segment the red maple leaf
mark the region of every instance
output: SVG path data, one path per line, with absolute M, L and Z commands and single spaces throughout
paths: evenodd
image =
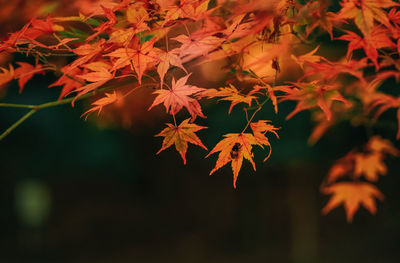
M 35 74 L 42 74 L 46 73 L 42 70 L 42 66 L 37 64 L 36 66 L 32 66 L 31 64 L 23 62 L 17 62 L 17 64 L 21 67 L 18 67 L 15 71 L 15 78 L 18 78 L 19 90 L 20 94 L 22 92 L 25 85 L 34 75 Z

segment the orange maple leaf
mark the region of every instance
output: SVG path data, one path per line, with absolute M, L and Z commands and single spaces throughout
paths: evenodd
M 64 74 L 68 74 L 68 75 L 78 67 L 88 62 L 95 57 L 100 53 L 103 51 L 103 45 L 105 41 L 106 40 L 102 39 L 101 40 L 92 44 L 84 44 L 73 50 L 74 53 L 80 56 L 79 58 L 78 58 L 73 62 L 69 65 L 63 68 L 63 70 Z
M 118 99 L 118 97 L 115 91 L 112 93 L 105 93 L 106 97 L 101 98 L 92 103 L 93 107 L 88 110 L 81 115 L 82 118 L 86 114 L 85 121 L 90 113 L 95 111 L 98 110 L 98 116 L 102 110 L 104 106 L 111 104 L 117 101 Z
M 163 87 L 164 77 L 166 73 L 171 65 L 176 66 L 180 68 L 185 71 L 186 75 L 187 73 L 186 69 L 183 66 L 181 61 L 178 55 L 179 51 L 178 49 L 174 49 L 169 51 L 170 52 L 164 52 L 163 50 L 157 49 L 158 56 L 160 60 L 160 62 L 157 68 L 157 71 L 160 77 L 161 83 L 160 87 Z
M 327 178 L 327 183 L 330 184 L 334 182 L 338 179 L 347 175 L 348 175 L 353 171 L 354 167 L 354 162 L 355 152 L 351 151 L 348 153 L 343 157 L 336 161 L 332 167 L 330 169 Z
M 372 152 L 374 153 L 365 154 L 359 153 L 355 154 L 355 164 L 354 173 L 355 177 L 360 177 L 363 175 L 368 181 L 375 182 L 379 179 L 379 174 L 384 175 L 387 173 L 387 168 L 382 159 L 383 157 L 380 153 Z
M 117 18 L 112 10 L 102 5 L 99 6 L 103 9 L 108 21 L 104 22 L 95 28 L 93 30 L 97 32 L 87 38 L 87 41 L 90 41 L 113 26 L 118 22 L 117 19 Z
M 13 66 L 10 63 L 9 68 L 9 70 L 8 70 L 4 68 L 0 67 L 0 70 L 3 72 L 1 73 L 0 74 L 0 87 L 7 83 L 13 79 L 15 74 Z
M 347 58 L 350 58 L 354 50 L 360 49 L 362 48 L 367 56 L 374 64 L 377 70 L 379 69 L 378 60 L 378 53 L 377 49 L 389 47 L 396 47 L 389 37 L 390 33 L 388 29 L 382 27 L 374 26 L 368 33 L 368 35 L 362 38 L 357 34 L 353 32 L 345 30 L 346 34 L 339 37 L 337 39 L 349 41 L 347 54 Z
M 205 97 L 209 98 L 222 97 L 220 100 L 230 101 L 232 102 L 229 108 L 228 113 L 230 113 L 234 106 L 240 103 L 246 103 L 250 106 L 253 99 L 256 99 L 257 97 L 249 95 L 243 95 L 231 84 L 229 84 L 229 87 L 219 88 L 219 90 L 213 89 L 208 89 L 204 91 L 199 94 L 199 97 Z
M 275 127 L 272 125 L 268 123 L 271 121 L 265 120 L 258 120 L 260 121 L 254 123 L 250 123 L 250 126 L 253 132 L 254 136 L 259 143 L 268 147 L 269 148 L 269 152 L 267 156 L 264 160 L 264 162 L 269 158 L 272 152 L 271 144 L 270 143 L 268 139 L 265 135 L 268 132 L 273 133 L 279 140 L 279 137 L 276 131 L 280 129 Z
M 20 94 L 22 92 L 25 85 L 34 75 L 35 74 L 44 74 L 44 72 L 42 69 L 41 65 L 32 66 L 31 64 L 23 62 L 17 62 L 17 64 L 21 67 L 18 67 L 15 71 L 15 78 L 18 78 L 19 90 Z
M 303 69 L 305 63 L 316 63 L 321 61 L 322 57 L 317 55 L 314 55 L 318 50 L 320 46 L 319 44 L 315 49 L 305 54 L 299 56 L 291 55 L 291 58 Z
M 249 133 L 233 133 L 224 135 L 225 138 L 220 141 L 205 158 L 214 153 L 219 152 L 218 159 L 214 168 L 210 173 L 211 175 L 220 168 L 230 162 L 232 167 L 233 175 L 233 185 L 236 189 L 236 181 L 243 162 L 243 158 L 247 159 L 251 163 L 254 170 L 256 170 L 255 164 L 253 160 L 252 145 L 257 145 L 262 146 L 258 141 L 255 136 Z
M 166 109 L 167 113 L 174 115 L 182 109 L 184 106 L 192 116 L 192 122 L 198 116 L 205 118 L 201 110 L 201 106 L 196 99 L 190 97 L 188 96 L 205 90 L 205 89 L 194 86 L 188 85 L 186 84 L 187 80 L 191 74 L 189 74 L 175 82 L 174 77 L 172 80 L 172 87 L 170 90 L 165 89 L 161 89 L 154 92 L 154 94 L 158 94 L 153 103 L 148 110 L 150 110 L 155 106 L 163 103 Z
M 269 97 L 271 99 L 272 105 L 273 103 L 275 113 L 278 113 L 278 102 L 277 97 L 275 94 L 275 92 L 279 91 L 284 92 L 290 92 L 290 86 L 273 86 L 273 87 L 268 84 L 264 84 L 264 86 L 256 85 L 254 85 L 252 89 L 248 94 L 248 96 L 251 95 L 258 93 L 260 90 L 264 90 L 265 91 L 265 95 Z
M 323 111 L 325 115 L 327 120 L 330 120 L 332 116 L 331 110 L 332 102 L 335 101 L 339 101 L 344 103 L 349 106 L 353 105 L 340 94 L 336 85 L 324 85 L 317 81 L 314 81 L 309 83 L 303 82 L 291 83 L 299 88 L 288 89 L 286 92 L 288 94 L 282 97 L 281 101 L 290 100 L 298 101 L 298 102 L 295 108 L 286 118 L 289 119 L 296 114 L 304 110 L 313 108 L 318 107 Z
M 58 99 L 60 100 L 71 92 L 83 86 L 83 85 L 74 78 L 74 76 L 79 75 L 82 71 L 80 68 L 76 67 L 70 71 L 68 75 L 64 74 L 55 82 L 48 86 L 50 87 L 59 86 L 63 86 L 62 90 Z M 66 70 L 70 67 L 68 66 L 62 68 L 61 72 L 66 72 Z
M 156 153 L 158 154 L 162 151 L 174 144 L 176 149 L 182 157 L 184 164 L 186 164 L 186 154 L 188 146 L 188 142 L 199 146 L 207 150 L 207 149 L 200 140 L 195 133 L 196 132 L 202 129 L 206 129 L 207 127 L 200 126 L 192 123 L 189 123 L 189 119 L 185 119 L 178 127 L 170 123 L 166 123 L 168 127 L 162 130 L 159 134 L 155 135 L 156 136 L 164 137 L 161 149 Z
M 124 67 L 129 65 L 133 66 L 132 70 L 134 69 L 138 77 L 139 84 L 141 84 L 141 80 L 144 73 L 147 69 L 149 63 L 158 61 L 159 59 L 155 53 L 153 49 L 153 44 L 154 46 L 155 39 L 145 42 L 136 49 L 128 48 L 120 48 L 104 56 L 107 56 L 117 58 L 114 62 L 114 66 L 113 66 L 112 70 L 116 70 Z
M 340 19 L 354 19 L 354 21 L 357 26 L 364 35 L 367 35 L 373 26 L 375 20 L 388 27 L 392 26 L 391 25 L 386 12 L 383 8 L 387 8 L 392 7 L 399 6 L 399 3 L 394 2 L 390 0 L 365 0 L 361 1 L 357 0 L 345 0 L 341 2 L 342 8 L 337 16 Z
M 74 92 L 78 92 L 74 99 L 72 101 L 72 105 L 74 106 L 75 101 L 81 96 L 92 91 L 93 91 L 103 85 L 114 77 L 114 75 L 109 72 L 109 68 L 107 64 L 101 62 L 99 67 L 98 63 L 100 62 L 95 62 L 95 67 L 92 68 L 96 70 L 96 71 L 80 75 L 75 76 L 77 77 L 93 83 L 91 83 L 83 86 L 74 90 Z
M 396 148 L 394 147 L 390 141 L 391 140 L 384 139 L 379 136 L 373 136 L 369 141 L 367 145 L 367 149 L 373 152 L 382 153 L 386 153 L 390 154 L 394 156 L 398 156 L 400 155 L 400 151 Z
M 322 188 L 321 192 L 325 194 L 333 194 L 330 200 L 322 210 L 322 214 L 326 214 L 343 203 L 346 211 L 346 217 L 348 222 L 352 222 L 355 213 L 359 208 L 361 203 L 371 214 L 376 214 L 376 209 L 375 198 L 381 200 L 385 199 L 383 195 L 374 185 L 367 183 L 346 183 L 337 183 L 331 186 Z

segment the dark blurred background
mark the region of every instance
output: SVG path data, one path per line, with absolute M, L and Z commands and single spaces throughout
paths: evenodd
M 236 191 L 232 186 L 232 171 L 228 165 L 211 176 L 207 176 L 216 161 L 216 155 L 205 160 L 206 151 L 190 144 L 187 156 L 188 162 L 185 166 L 173 147 L 156 155 L 163 139 L 152 137 L 164 127 L 165 115 L 148 113 L 152 121 L 147 122 L 133 113 L 131 128 L 123 129 L 115 124 L 101 123 L 105 116 L 91 117 L 86 121 L 79 116 L 89 106 L 86 102 L 74 108 L 68 105 L 42 110 L 30 118 L 0 143 L 0 208 L 0 262 L 256 262 L 397 262 L 400 245 L 400 219 L 399 208 L 400 194 L 399 163 L 397 159 L 388 159 L 389 175 L 380 179 L 378 185 L 387 198 L 383 203 L 378 202 L 378 213 L 374 217 L 361 207 L 352 224 L 346 222 L 343 206 L 324 216 L 320 215 L 320 210 L 329 198 L 318 193 L 320 184 L 333 162 L 366 138 L 364 130 L 341 124 L 331 130 L 313 147 L 307 145 L 307 139 L 312 127 L 308 112 L 300 113 L 288 122 L 283 119 L 293 107 L 293 103 L 281 104 L 279 116 L 275 115 L 270 104 L 257 117 L 272 120 L 275 126 L 281 126 L 279 141 L 271 137 L 273 152 L 267 163 L 261 163 L 266 152 L 255 150 L 257 169 L 255 173 L 246 160 L 240 174 Z M 227 118 L 228 103 L 221 102 L 203 107 L 208 118 L 198 120 L 198 124 L 211 127 L 198 133 L 210 150 L 225 133 L 241 131 L 244 117 L 238 106 Z M 29 84 L 23 94 L 19 96 L 15 82 L 8 88 L 5 102 L 38 103 L 56 99 L 60 90 L 46 88 L 53 79 L 52 75 L 35 77 Z M 24 114 L 24 110 L 0 108 L 0 127 L 2 131 Z M 145 113 L 148 105 L 143 105 L 144 111 L 137 111 L 137 115 Z M 393 130 L 384 135 L 390 138 L 395 134 Z M 182 113 L 177 119 L 186 119 L 186 113 Z M 164 112 L 163 107 L 154 111 Z
M 325 217 L 319 213 L 329 197 L 319 194 L 319 186 L 333 162 L 355 147 L 365 143 L 367 139 L 364 129 L 341 123 L 333 128 L 313 147 L 306 144 L 312 128 L 309 112 L 302 112 L 289 121 L 284 120 L 295 104 L 283 103 L 279 107 L 280 115 L 275 115 L 270 104 L 257 114 L 257 119 L 270 119 L 275 126 L 281 127 L 279 140 L 271 137 L 273 150 L 271 158 L 264 164 L 265 151 L 255 149 L 257 172 L 245 161 L 239 176 L 236 191 L 232 185 L 232 172 L 229 165 L 208 177 L 209 172 L 215 165 L 217 155 L 204 159 L 207 151 L 189 144 L 186 166 L 173 146 L 156 156 L 163 139 L 153 137 L 170 122 L 161 106 L 147 113 L 152 97 L 151 90 L 139 93 L 138 98 L 127 102 L 127 110 L 116 109 L 111 113 L 90 117 L 87 122 L 79 116 L 89 107 L 89 102 L 80 103 L 74 108 L 69 105 L 41 110 L 25 122 L 0 143 L 0 262 L 59 263 L 190 262 L 196 263 L 277 262 L 309 263 L 318 262 L 372 262 L 399 262 L 400 242 L 400 164 L 397 158 L 387 159 L 388 175 L 379 179 L 378 186 L 386 196 L 385 202 L 378 202 L 378 213 L 373 217 L 363 207 L 356 213 L 353 223 L 346 223 L 344 208 L 340 206 Z M 243 113 L 238 106 L 228 115 L 228 103 L 220 102 L 202 106 L 207 119 L 200 119 L 195 122 L 211 128 L 197 132 L 209 150 L 227 133 L 240 132 L 245 124 Z M 46 87 L 56 79 L 49 74 L 33 78 L 20 96 L 16 82 L 1 91 L 5 94 L 2 102 L 35 104 L 56 100 L 60 89 Z M 0 108 L 0 131 L 3 131 L 24 114 L 25 110 Z M 218 87 L 215 80 L 202 80 L 191 76 L 190 82 L 206 87 Z M 394 142 L 395 128 L 375 131 Z M 394 111 L 382 116 L 394 122 Z M 177 115 L 179 120 L 187 119 L 187 112 Z M 147 103 L 142 103 L 142 98 L 147 98 Z M 344 45 L 340 52 L 345 53 Z

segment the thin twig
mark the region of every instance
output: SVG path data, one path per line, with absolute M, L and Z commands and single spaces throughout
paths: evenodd
M 39 110 L 37 108 L 33 108 L 16 122 L 12 125 L 5 131 L 0 135 L 0 141 L 2 140 L 16 128 L 21 124 L 27 119 Z

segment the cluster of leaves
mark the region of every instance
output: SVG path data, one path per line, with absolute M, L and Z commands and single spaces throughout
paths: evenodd
M 287 118 L 305 110 L 311 111 L 317 123 L 310 137 L 310 143 L 314 143 L 331 127 L 340 121 L 348 120 L 370 128 L 378 117 L 386 110 L 396 107 L 399 126 L 397 135 L 400 139 L 400 97 L 380 91 L 380 86 L 389 78 L 400 79 L 400 5 L 390 0 L 341 0 L 339 10 L 331 12 L 329 1 L 262 0 L 241 0 L 237 1 L 221 0 L 150 0 L 146 1 L 110 0 L 86 3 L 77 16 L 33 18 L 19 31 L 10 34 L 0 43 L 0 52 L 24 54 L 34 58 L 35 63 L 17 62 L 1 69 L 0 86 L 17 78 L 20 92 L 34 75 L 52 72 L 59 78 L 49 86 L 61 87 L 59 101 L 41 105 L 20 105 L 21 108 L 30 108 L 32 114 L 39 109 L 71 102 L 106 92 L 82 116 L 88 115 L 118 102 L 139 88 L 153 88 L 155 97 L 148 110 L 163 104 L 172 121 L 157 136 L 163 137 L 162 146 L 158 153 L 174 145 L 185 163 L 188 142 L 208 150 L 196 133 L 206 128 L 194 123 L 197 117 L 205 118 L 200 101 L 216 99 L 231 102 L 228 113 L 237 105 L 242 105 L 246 123 L 240 133 L 228 133 L 206 156 L 219 152 L 216 164 L 210 175 L 230 162 L 232 167 L 234 188 L 244 159 L 248 160 L 255 170 L 253 145 L 268 149 L 267 160 L 271 153 L 271 143 L 266 135 L 273 134 L 278 138 L 277 129 L 267 120 L 255 120 L 256 115 L 266 103 L 272 103 L 274 111 L 278 114 L 278 103 L 293 100 L 297 105 Z M 362 153 L 353 151 L 334 165 L 321 189 L 323 193 L 334 195 L 323 210 L 324 214 L 344 202 L 349 222 L 361 203 L 372 213 L 376 211 L 374 198 L 383 199 L 382 195 L 376 187 L 359 179 L 375 182 L 380 174 L 386 174 L 386 166 L 381 162 L 386 154 L 398 155 L 398 151 L 386 140 L 373 136 Z M 201 63 L 227 59 L 229 65 L 225 68 L 228 79 L 225 86 L 217 89 L 198 87 L 190 84 L 187 63 Z M 347 44 L 347 53 L 333 61 L 321 55 L 324 43 L 318 43 L 318 36 L 328 34 L 331 40 Z M 282 79 L 282 54 L 289 54 L 300 73 L 296 81 L 289 82 Z M 191 115 L 179 123 L 177 114 L 183 111 Z M 356 182 L 335 182 L 346 176 Z M 257 69 L 271 67 L 271 71 L 265 75 Z M 254 55 L 251 50 L 261 46 L 261 53 Z M 1 106 L 18 107 L 18 105 L 2 103 Z M 120 91 L 129 84 L 129 91 Z M 59 57 L 69 58 L 60 63 Z M 12 129 L 0 137 L 2 140 Z M 313 50 L 306 54 L 303 49 Z M 26 115 L 18 124 L 31 115 Z

